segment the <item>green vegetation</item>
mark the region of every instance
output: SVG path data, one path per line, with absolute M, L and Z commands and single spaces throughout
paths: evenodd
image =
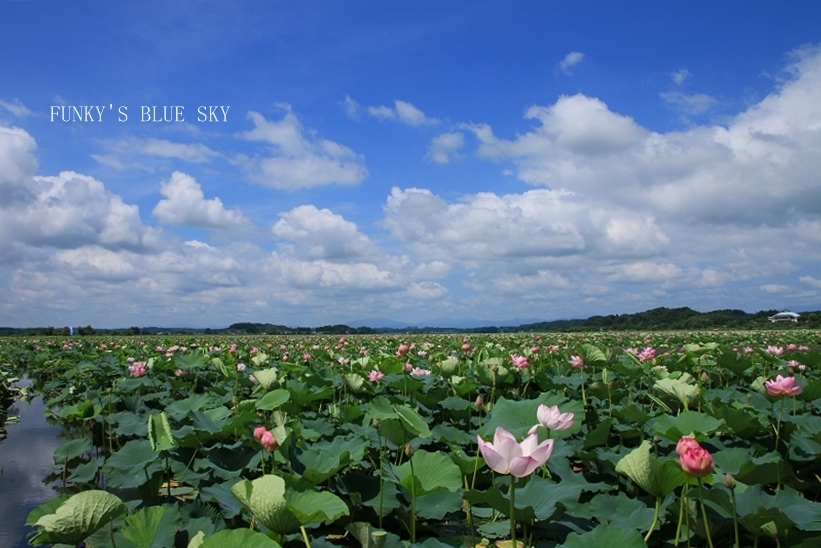
M 639 548 L 744 546 L 803 548 L 821 545 L 821 333 L 816 329 L 777 330 L 486 334 L 133 336 L 15 337 L 0 339 L 0 362 L 33 380 L 32 392 L 43 396 L 50 419 L 62 426 L 65 442 L 54 452 L 55 471 L 47 480 L 62 494 L 30 512 L 31 544 L 84 545 L 88 548 L 378 547 L 383 548 L 509 546 L 512 538 L 540 548 Z
M 511 326 L 489 326 L 474 328 L 463 328 L 448 326 L 434 326 L 391 328 L 379 326 L 360 326 L 356 327 L 340 324 L 315 327 L 292 327 L 267 323 L 239 322 L 222 329 L 208 328 L 133 327 L 118 329 L 96 329 L 91 326 L 79 327 L 74 332 L 79 335 L 103 334 L 154 335 L 210 334 L 259 335 L 306 335 L 310 334 L 347 335 L 417 333 L 467 333 L 568 332 L 605 331 L 643 331 L 725 329 L 758 329 L 821 328 L 821 311 L 802 312 L 800 321 L 795 324 L 774 324 L 767 319 L 779 311 L 769 310 L 750 313 L 733 309 L 699 312 L 686 307 L 676 308 L 661 307 L 638 313 L 598 316 L 581 319 L 556 320 Z M 0 327 L 0 335 L 69 335 L 69 327 L 56 328 L 49 327 L 16 328 Z

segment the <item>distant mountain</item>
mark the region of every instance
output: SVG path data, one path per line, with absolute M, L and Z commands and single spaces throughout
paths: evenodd
M 322 333 L 326 334 L 411 333 L 503 333 L 526 332 L 609 331 L 645 331 L 686 329 L 691 330 L 724 328 L 739 329 L 755 329 L 816 328 L 821 327 L 821 311 L 797 310 L 802 314 L 798 323 L 771 323 L 769 317 L 783 310 L 764 310 L 754 313 L 733 309 L 699 312 L 687 307 L 673 308 L 661 307 L 637 313 L 600 316 L 592 316 L 585 319 L 565 319 L 546 321 L 527 319 L 512 319 L 503 321 L 475 320 L 460 318 L 438 318 L 412 325 L 382 318 L 362 319 L 343 324 L 307 327 L 294 327 L 265 323 L 245 322 L 235 323 L 226 328 L 140 327 L 113 329 L 96 329 L 90 326 L 73 328 L 74 335 L 89 335 L 97 333 L 113 333 L 137 335 L 196 333 L 215 334 L 303 334 Z M 56 327 L 22 328 L 0 327 L 0 335 L 21 335 L 30 334 L 53 335 L 69 335 L 71 327 Z

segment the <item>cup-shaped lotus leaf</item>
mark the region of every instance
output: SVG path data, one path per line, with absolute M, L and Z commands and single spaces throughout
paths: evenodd
M 38 535 L 38 540 L 59 544 L 66 544 L 74 546 L 83 541 L 112 519 L 119 517 L 128 513 L 126 505 L 116 496 L 105 491 L 97 490 L 91 490 L 78 493 L 72 496 L 56 509 L 55 513 L 41 516 L 34 525 L 40 527 L 44 535 Z
M 299 528 L 300 523 L 296 516 L 289 510 L 285 496 L 286 488 L 285 481 L 280 477 L 273 475 L 266 475 L 252 481 L 244 480 L 236 483 L 231 489 L 232 493 L 246 509 L 252 513 L 259 522 L 269 529 L 279 534 L 291 533 Z

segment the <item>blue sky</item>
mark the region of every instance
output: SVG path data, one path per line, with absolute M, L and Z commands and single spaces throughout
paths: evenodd
M 639 311 L 659 307 L 817 310 L 821 304 L 821 5 L 811 0 L 784 2 L 523 1 L 519 2 L 278 2 L 244 1 L 110 3 L 0 0 L 0 326 L 222 326 L 243 320 L 307 326 L 382 320 L 410 324 L 459 325 L 482 321 L 541 320 Z

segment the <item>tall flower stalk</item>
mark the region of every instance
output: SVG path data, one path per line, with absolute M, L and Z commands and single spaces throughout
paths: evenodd
M 679 457 L 679 463 L 682 469 L 688 476 L 697 478 L 698 484 L 698 497 L 699 503 L 702 513 L 705 534 L 710 548 L 713 548 L 713 544 L 710 531 L 708 518 L 703 498 L 703 492 L 702 477 L 703 477 L 713 472 L 714 464 L 712 457 L 709 452 L 705 449 L 692 437 L 684 437 L 679 440 L 676 448 L 676 452 Z M 683 511 L 679 518 L 679 530 L 677 530 L 676 543 L 678 540 L 678 533 L 680 529 Z M 682 500 L 684 491 L 682 490 Z

